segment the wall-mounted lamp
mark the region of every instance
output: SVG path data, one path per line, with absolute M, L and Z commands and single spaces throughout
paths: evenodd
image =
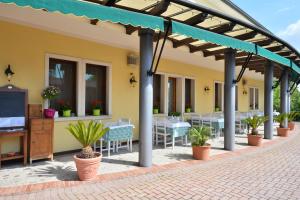
M 247 80 L 246 79 L 242 79 L 243 90 L 242 94 L 245 95 L 247 95 L 247 90 L 245 88 L 246 83 L 247 85 Z
M 4 72 L 6 74 L 8 81 L 9 82 L 10 82 L 13 75 L 15 74 L 11 69 L 10 65 L 8 65 L 8 66 Z
M 131 86 L 134 87 L 135 87 L 135 86 L 137 83 L 137 81 L 134 74 L 132 73 L 130 73 L 130 80 L 129 81 Z
M 204 90 L 207 94 L 210 90 L 209 86 L 205 86 L 204 89 Z

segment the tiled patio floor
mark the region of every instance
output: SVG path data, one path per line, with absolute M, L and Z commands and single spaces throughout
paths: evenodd
M 4 165 L 0 171 L 0 188 L 2 188 L 32 184 L 59 181 L 78 180 L 74 163 L 72 158 L 73 154 L 66 154 L 68 155 L 55 156 L 53 162 L 49 161 L 36 161 L 31 165 L 25 167 L 19 164 Z M 110 174 L 118 172 L 122 172 L 139 168 L 138 165 L 138 145 L 134 144 L 132 153 L 130 153 L 125 150 L 120 150 L 119 153 L 114 153 L 108 158 L 105 153 L 99 169 L 99 174 Z M 175 146 L 174 150 L 170 147 L 166 149 L 157 146 L 153 151 L 153 165 L 160 166 L 186 160 L 192 160 L 192 154 L 191 145 L 186 146 Z M 224 143 L 223 142 L 223 138 L 213 140 L 209 142 L 212 144 L 211 156 L 225 153 L 228 151 L 223 150 Z M 246 135 L 236 135 L 236 150 L 248 148 Z

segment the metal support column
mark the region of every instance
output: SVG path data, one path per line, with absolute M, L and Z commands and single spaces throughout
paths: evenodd
M 269 63 L 265 66 L 264 83 L 264 115 L 269 118 L 268 119 L 264 124 L 264 138 L 267 139 L 272 139 L 273 137 L 273 88 L 272 90 L 273 79 L 274 63 L 272 62 L 267 62 Z
M 288 76 L 288 86 L 287 101 L 287 112 L 290 113 L 291 111 L 291 107 L 290 109 L 291 103 L 291 97 L 290 84 L 290 80 Z
M 283 113 L 288 113 L 288 107 L 287 103 L 288 99 L 288 71 L 284 71 L 283 73 L 284 73 L 281 81 L 280 90 L 280 112 Z M 287 128 L 287 120 L 285 120 L 285 122 L 283 124 L 284 128 Z
M 235 86 L 234 82 L 235 78 L 235 55 L 236 51 L 232 49 L 231 49 L 225 52 L 225 75 L 224 80 L 225 78 L 224 93 L 224 148 L 227 150 L 234 151 L 235 137 Z
M 153 37 L 154 31 L 146 29 L 142 29 L 139 33 L 140 39 L 140 82 L 139 87 L 140 85 L 139 96 L 139 165 L 143 167 L 148 167 L 152 166 L 152 123 L 153 93 L 153 76 L 149 75 L 148 72 L 151 67 L 153 56 Z

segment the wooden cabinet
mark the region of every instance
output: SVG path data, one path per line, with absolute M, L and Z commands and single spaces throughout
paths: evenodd
M 36 118 L 40 118 L 44 117 L 42 115 L 43 113 L 42 108 L 42 104 L 29 104 L 28 107 L 28 117 L 29 119 Z
M 30 127 L 30 164 L 31 164 L 33 160 L 48 158 L 52 159 L 53 161 L 53 136 L 54 120 L 52 119 L 46 119 L 39 118 L 35 119 L 31 119 L 29 129 Z

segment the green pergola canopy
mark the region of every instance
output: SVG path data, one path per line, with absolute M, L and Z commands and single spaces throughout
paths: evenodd
M 152 16 L 116 8 L 104 6 L 97 4 L 90 3 L 76 0 L 0 0 L 0 2 L 5 3 L 11 3 L 24 7 L 28 6 L 37 9 L 45 9 L 50 12 L 59 12 L 65 14 L 72 14 L 76 16 L 82 17 L 86 17 L 92 19 L 97 19 L 101 21 L 107 21 L 115 23 L 120 23 L 124 25 L 131 25 L 137 27 L 148 28 L 150 29 L 164 31 L 164 19 L 160 17 Z
M 283 65 L 291 68 L 300 75 L 300 70 L 299 66 L 295 64 L 292 60 L 288 59 L 270 51 L 253 43 L 245 41 L 243 41 L 230 37 L 223 35 L 218 34 L 202 29 L 191 26 L 181 23 L 173 21 L 172 22 L 172 33 L 182 35 L 196 39 L 201 40 L 208 42 L 235 49 L 255 54 Z

